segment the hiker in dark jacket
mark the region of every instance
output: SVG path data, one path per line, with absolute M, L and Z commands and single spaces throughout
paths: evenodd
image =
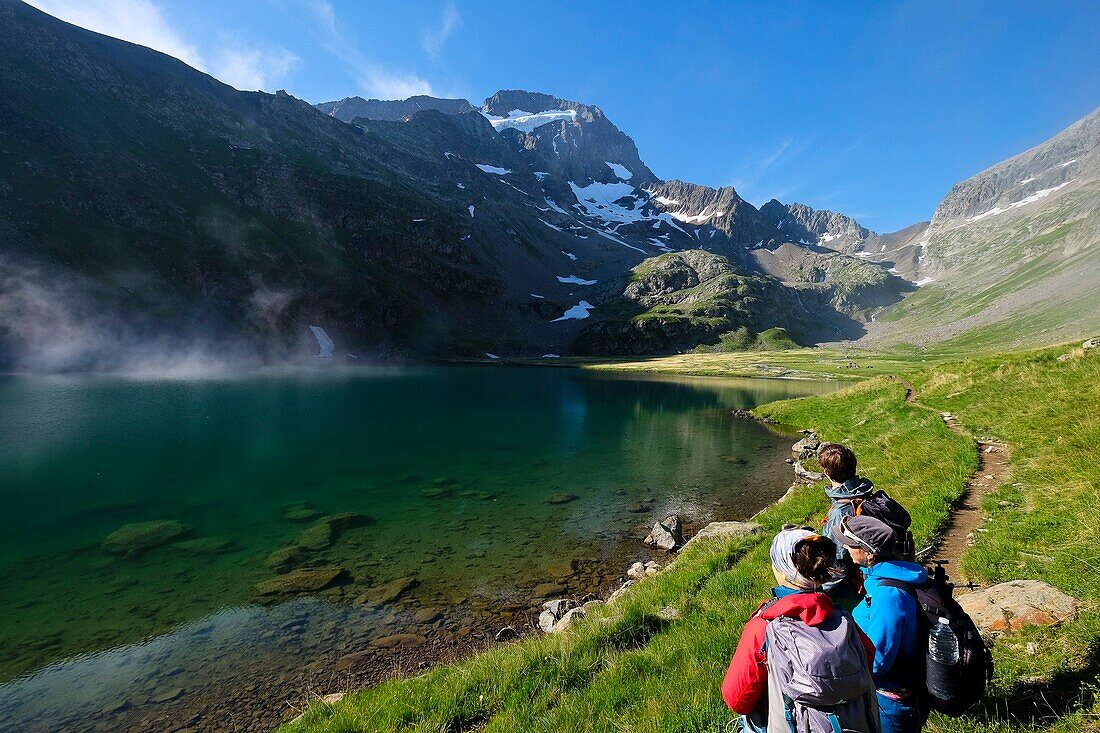
M 721 687 L 723 699 L 731 710 L 741 714 L 744 729 L 753 733 L 767 731 L 769 697 L 768 662 L 765 640 L 768 623 L 780 617 L 796 618 L 810 626 L 819 626 L 833 618 L 835 610 L 831 598 L 819 591 L 829 575 L 835 556 L 834 542 L 803 528 L 785 528 L 772 540 L 771 555 L 773 574 L 778 584 L 771 591 L 772 599 L 760 606 L 745 625 L 742 635 Z M 874 649 L 867 637 L 857 630 L 869 663 L 874 659 Z
M 824 491 L 832 503 L 823 524 L 822 534 L 833 538 L 833 531 L 845 517 L 868 515 L 886 522 L 894 530 L 904 547 L 896 547 L 907 560 L 912 547 L 908 531 L 911 520 L 907 511 L 883 491 L 876 489 L 872 481 L 856 474 L 857 458 L 849 448 L 838 444 L 826 443 L 818 451 L 818 461 L 830 484 Z M 836 577 L 825 588 L 840 606 L 853 609 L 861 594 L 861 583 L 854 564 L 843 546 L 838 546 Z
M 896 538 L 893 529 L 884 522 L 869 516 L 844 517 L 834 528 L 832 538 L 840 545 L 844 546 L 864 576 L 864 597 L 851 615 L 875 647 L 873 669 L 883 733 L 915 733 L 921 729 L 929 713 L 921 701 L 920 692 L 924 686 L 922 663 L 925 651 L 919 646 L 918 609 L 915 599 L 903 589 L 882 584 L 891 580 L 918 586 L 928 578 L 925 569 L 915 563 L 894 559 L 893 554 Z

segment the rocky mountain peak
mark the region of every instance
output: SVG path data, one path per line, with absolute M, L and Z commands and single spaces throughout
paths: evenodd
M 425 95 L 416 95 L 403 100 L 389 100 L 367 99 L 357 96 L 344 98 L 343 100 L 320 103 L 315 105 L 318 110 L 345 122 L 350 122 L 356 118 L 395 121 L 424 110 L 434 110 L 448 114 L 458 114 L 477 110 L 470 102 L 464 99 L 454 99 L 438 98 Z
M 806 205 L 797 203 L 785 204 L 773 199 L 761 207 L 760 214 L 782 234 L 785 240 L 802 244 L 820 245 L 835 250 L 845 249 L 876 234 L 863 227 L 854 218 L 827 210 L 816 210 Z
M 641 159 L 634 141 L 608 120 L 599 107 L 540 93 L 517 90 L 502 90 L 487 98 L 482 106 L 482 112 L 498 132 L 507 137 L 535 168 L 580 185 L 587 185 L 593 182 L 610 183 L 629 182 L 632 186 L 641 187 L 660 181 Z

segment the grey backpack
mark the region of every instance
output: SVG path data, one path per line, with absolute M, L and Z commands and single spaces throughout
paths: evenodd
M 846 613 L 837 610 L 820 626 L 812 626 L 791 617 L 778 617 L 769 622 L 766 632 L 766 649 L 768 672 L 768 732 L 776 733 L 881 733 L 876 693 L 866 651 L 860 640 L 855 622 Z

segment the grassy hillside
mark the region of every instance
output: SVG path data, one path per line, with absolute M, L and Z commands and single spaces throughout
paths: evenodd
M 867 342 L 883 345 L 909 343 L 952 351 L 970 348 L 1003 350 L 1068 339 L 1100 329 L 1094 274 L 1100 264 L 1100 249 L 1094 245 L 1100 235 L 1100 181 L 1091 181 L 1052 199 L 1032 211 L 1011 212 L 932 233 L 928 246 L 929 253 L 942 267 L 935 280 L 879 314 Z
M 978 458 L 972 442 L 947 430 L 936 411 L 951 410 L 966 429 L 1006 441 L 1013 450 L 1013 481 L 991 495 L 989 530 L 965 560 L 973 574 L 990 582 L 1019 577 L 1041 578 L 1089 602 L 1089 609 L 1074 621 L 1054 630 L 1031 630 L 1001 639 L 994 648 L 999 671 L 985 708 L 962 720 L 933 718 L 927 730 L 997 732 L 1098 730 L 1096 704 L 1100 585 L 1097 579 L 1100 467 L 1094 453 L 1100 439 L 1100 353 L 1066 348 L 940 364 L 907 375 L 919 390 L 919 405 L 906 404 L 904 385 L 887 378 L 871 379 L 836 394 L 770 404 L 759 411 L 791 425 L 814 427 L 826 439 L 848 442 L 861 456 L 861 470 L 911 508 L 918 542 L 926 542 L 942 527 Z M 758 517 L 766 533 L 737 541 L 715 540 L 689 548 L 669 568 L 561 635 L 541 637 L 495 649 L 471 660 L 355 693 L 334 705 L 315 703 L 301 720 L 284 728 L 286 733 L 386 730 L 433 731 L 726 731 L 731 720 L 717 689 L 746 617 L 766 594 L 769 582 L 767 538 L 785 522 L 818 522 L 826 506 L 819 489 L 800 489 Z M 681 613 L 677 620 L 664 621 L 658 613 L 671 605 Z

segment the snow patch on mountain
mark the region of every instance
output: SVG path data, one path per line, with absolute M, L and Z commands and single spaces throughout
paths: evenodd
M 588 318 L 591 310 L 595 308 L 585 300 L 581 300 L 577 305 L 570 308 L 560 317 L 552 320 L 554 322 L 568 320 L 579 320 Z
M 597 284 L 598 280 L 589 280 L 583 279 L 573 274 L 566 277 L 560 276 L 556 276 L 556 278 L 559 282 L 569 284 L 574 284 L 586 286 Z
M 556 109 L 534 113 L 516 109 L 510 111 L 507 116 L 501 117 L 482 112 L 483 115 L 497 131 L 510 128 L 527 133 L 533 132 L 536 128 L 549 123 L 561 120 L 575 121 L 577 114 L 575 110 L 566 110 Z
M 511 173 L 513 171 L 504 168 L 482 163 L 477 163 L 476 166 L 485 173 L 497 175 L 506 175 Z
M 970 223 L 1003 213 L 1015 208 L 1021 207 L 1039 200 L 1062 188 L 1070 183 L 1070 180 L 1054 187 L 1040 190 L 1021 200 L 1010 203 L 1003 207 L 999 206 L 987 211 L 968 218 L 965 223 Z M 1071 163 L 1075 161 L 1068 161 Z
M 605 160 L 605 165 L 607 165 L 620 180 L 627 181 L 633 178 L 633 173 L 624 166 L 618 163 L 606 162 Z
M 641 209 L 646 200 L 636 195 L 634 187 L 626 183 L 603 183 L 595 182 L 583 187 L 569 180 L 568 183 L 579 203 L 588 215 L 610 221 L 633 222 L 641 220 L 643 216 Z M 627 207 L 616 202 L 628 198 L 633 198 L 633 206 Z

